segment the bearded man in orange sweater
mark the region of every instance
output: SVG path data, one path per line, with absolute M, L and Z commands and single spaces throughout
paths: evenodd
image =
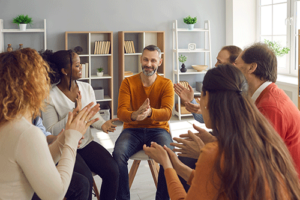
M 171 148 L 170 144 L 172 140 L 169 130 L 169 125 L 168 121 L 170 120 L 174 103 L 174 93 L 172 81 L 156 74 L 158 67 L 162 64 L 161 51 L 157 46 L 149 45 L 143 49 L 142 55 L 140 61 L 142 65 L 142 72 L 127 78 L 122 81 L 119 91 L 118 109 L 117 113 L 119 120 L 124 122 L 123 129 L 115 144 L 113 156 L 119 167 L 119 172 L 120 176 L 117 200 L 129 200 L 130 198 L 128 174 L 128 160 L 130 156 L 143 149 L 144 144 L 150 146 L 152 141 L 161 145 L 165 145 Z M 162 200 L 169 199 L 164 173 L 163 167 L 160 166 L 156 196 L 156 200 Z

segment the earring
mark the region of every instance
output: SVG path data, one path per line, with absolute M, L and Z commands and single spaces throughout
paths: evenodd
M 67 75 L 67 74 L 68 73 L 64 74 Z
M 207 109 L 206 105 L 205 108 L 206 109 Z

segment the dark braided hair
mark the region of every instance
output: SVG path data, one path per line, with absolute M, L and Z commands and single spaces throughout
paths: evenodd
M 53 53 L 53 51 L 51 50 L 44 50 L 46 51 L 41 51 L 39 52 L 40 54 L 46 62 L 47 62 L 54 73 L 50 74 L 49 75 L 51 80 L 51 84 L 57 83 L 61 80 L 64 75 L 61 71 L 62 68 L 66 69 L 70 66 L 71 67 L 70 80 L 69 86 L 69 90 L 71 89 L 72 73 L 72 64 L 73 64 L 72 60 L 74 52 L 73 50 L 61 50 Z

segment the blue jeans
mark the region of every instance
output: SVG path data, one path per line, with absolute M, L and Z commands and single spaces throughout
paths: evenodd
M 166 130 L 159 128 L 129 128 L 123 130 L 120 135 L 115 144 L 114 152 L 113 153 L 113 157 L 117 163 L 119 167 L 119 187 L 116 200 L 130 200 L 129 182 L 128 171 L 128 161 L 131 156 L 142 149 L 145 143 L 149 147 L 152 141 L 157 143 L 161 145 L 165 145 L 172 149 L 173 147 L 169 145 L 172 141 L 171 135 Z M 168 200 L 169 198 L 166 182 L 164 174 L 164 170 L 162 166 L 160 166 L 156 196 L 156 200 Z

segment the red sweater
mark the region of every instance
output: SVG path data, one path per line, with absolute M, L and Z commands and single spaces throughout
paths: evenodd
M 298 173 L 298 177 L 300 178 L 300 113 L 297 107 L 293 103 L 283 90 L 279 89 L 273 82 L 268 87 L 264 89 L 257 99 L 255 103 L 260 112 L 266 117 L 276 130 L 284 141 L 287 146 L 294 161 L 296 169 Z

